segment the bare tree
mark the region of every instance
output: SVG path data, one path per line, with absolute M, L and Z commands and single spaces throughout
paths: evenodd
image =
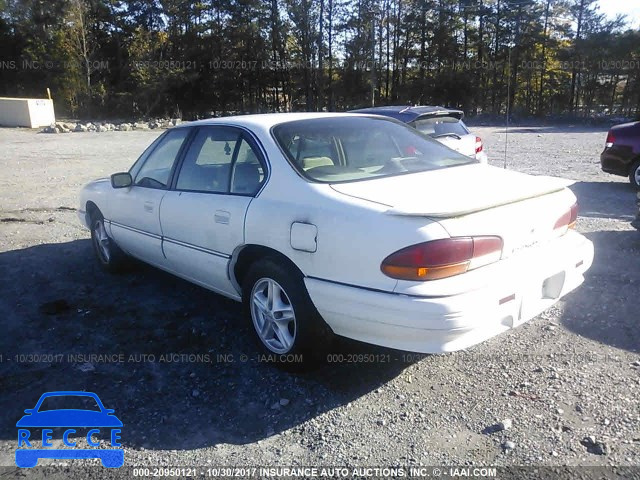
M 83 80 L 87 104 L 87 108 L 90 112 L 92 102 L 93 92 L 92 76 L 100 63 L 95 61 L 95 55 L 98 49 L 98 45 L 94 38 L 93 33 L 91 28 L 93 21 L 89 7 L 85 0 L 70 0 L 65 19 L 66 27 L 63 31 L 65 36 L 65 43 L 68 50 L 74 60 L 78 60 Z

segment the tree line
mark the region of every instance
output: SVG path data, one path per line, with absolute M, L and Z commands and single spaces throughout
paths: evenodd
M 43 96 L 50 87 L 58 112 L 75 117 L 127 117 L 180 116 L 191 118 L 242 112 L 342 110 L 381 104 L 440 104 L 464 109 L 469 114 L 504 115 L 508 108 L 514 115 L 561 116 L 640 115 L 640 30 L 630 29 L 624 17 L 609 19 L 598 9 L 597 0 L 205 0 L 186 2 L 175 0 L 0 0 L 0 83 L 3 96 Z

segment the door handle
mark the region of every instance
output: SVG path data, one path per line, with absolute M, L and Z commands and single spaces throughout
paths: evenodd
M 154 210 L 154 203 L 150 201 L 145 201 L 144 204 L 144 210 L 147 212 L 152 213 Z
M 216 223 L 218 223 L 228 225 L 230 222 L 230 212 L 222 210 L 216 210 L 214 214 L 214 219 Z

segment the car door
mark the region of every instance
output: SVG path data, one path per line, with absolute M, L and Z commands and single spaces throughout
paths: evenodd
M 230 280 L 228 273 L 229 261 L 235 248 L 244 243 L 244 222 L 248 206 L 265 181 L 266 165 L 256 142 L 240 129 L 226 126 L 203 126 L 198 128 L 192 139 L 175 179 L 173 189 L 165 194 L 160 211 L 160 217 L 163 233 L 163 248 L 172 271 L 189 280 L 226 295 L 237 298 L 238 294 Z
M 132 187 L 115 189 L 111 201 L 111 217 L 109 221 L 112 235 L 118 245 L 128 253 L 146 262 L 166 268 L 167 262 L 162 250 L 162 231 L 160 223 L 160 205 L 164 196 L 167 192 L 180 152 L 190 132 L 189 128 L 176 128 L 165 133 L 152 147 L 150 152 L 146 152 L 130 171 L 133 179 Z

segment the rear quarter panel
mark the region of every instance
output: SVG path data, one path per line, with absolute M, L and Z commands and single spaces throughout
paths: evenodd
M 556 192 L 458 217 L 438 220 L 450 236 L 469 236 L 496 235 L 501 237 L 504 243 L 501 261 L 455 276 L 435 281 L 425 282 L 399 281 L 396 289 L 397 293 L 425 296 L 447 296 L 475 290 L 486 286 L 487 282 L 491 282 L 493 273 L 502 271 L 499 264 L 519 254 L 526 254 L 557 239 L 560 234 L 553 228 L 563 214 L 567 212 L 576 201 L 576 197 L 570 189 L 566 188 Z M 540 258 L 541 263 L 548 262 L 548 258 Z
M 636 122 L 634 123 L 625 124 L 612 127 L 611 130 L 616 138 L 614 146 L 624 147 L 628 147 L 630 152 L 631 152 L 635 155 L 640 155 L 640 122 Z

